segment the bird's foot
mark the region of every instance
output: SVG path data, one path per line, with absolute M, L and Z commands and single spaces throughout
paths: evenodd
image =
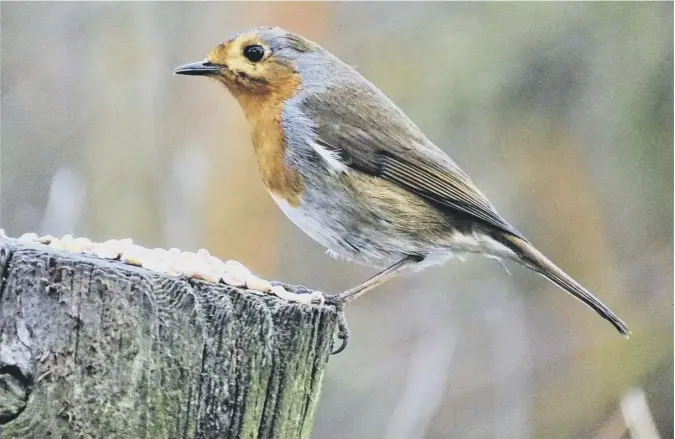
M 338 333 L 337 338 L 341 341 L 341 345 L 330 354 L 335 355 L 341 353 L 347 346 L 349 338 L 349 331 L 344 312 L 345 300 L 341 298 L 341 294 L 335 294 L 329 295 L 324 293 L 323 295 L 326 305 L 334 306 L 338 315 Z M 278 281 L 273 281 L 270 283 L 274 286 L 281 286 L 287 291 L 296 294 L 310 294 L 314 291 L 301 285 L 293 285 Z
M 338 318 L 338 329 L 339 331 L 337 337 L 341 341 L 341 345 L 330 354 L 335 355 L 341 353 L 347 346 L 349 338 L 349 331 L 346 320 L 344 310 L 345 302 L 340 293 L 338 294 L 328 295 L 324 294 L 325 304 L 334 306 L 337 312 Z

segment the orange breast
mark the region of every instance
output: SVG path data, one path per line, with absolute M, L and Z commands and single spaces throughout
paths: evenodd
M 285 163 L 286 143 L 282 123 L 282 113 L 284 103 L 296 94 L 299 89 L 300 85 L 299 80 L 279 90 L 261 95 L 254 95 L 236 96 L 245 112 L 251 131 L 252 140 L 262 180 L 268 190 L 276 196 L 284 199 L 293 207 L 299 206 L 304 190 L 304 183 L 298 170 L 289 169 Z

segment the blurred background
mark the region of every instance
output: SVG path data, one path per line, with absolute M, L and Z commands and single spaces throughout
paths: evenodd
M 461 165 L 506 218 L 553 260 L 599 296 L 629 324 L 634 336 L 624 341 L 609 324 L 537 275 L 510 264 L 511 276 L 494 261 L 475 257 L 395 280 L 351 305 L 347 313 L 353 337 L 346 352 L 329 360 L 313 438 L 603 438 L 640 437 L 673 436 L 673 3 L 116 3 L 1 3 L 1 225 L 11 237 L 27 232 L 57 235 L 68 233 L 98 240 L 129 237 L 148 247 L 206 248 L 223 259 L 237 259 L 261 276 L 337 293 L 366 279 L 375 271 L 332 259 L 279 212 L 260 182 L 244 117 L 236 103 L 219 85 L 208 80 L 171 75 L 175 66 L 202 59 L 212 47 L 237 32 L 254 26 L 277 25 L 311 38 L 353 66 L 391 97 L 431 138 Z

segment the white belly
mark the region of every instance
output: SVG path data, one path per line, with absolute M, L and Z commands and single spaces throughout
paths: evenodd
M 334 242 L 340 238 L 334 235 L 331 231 L 321 219 L 307 212 L 302 206 L 296 207 L 292 206 L 284 199 L 271 194 L 274 201 L 287 217 L 301 230 L 317 242 L 327 248 L 330 253 L 340 253 L 334 248 Z

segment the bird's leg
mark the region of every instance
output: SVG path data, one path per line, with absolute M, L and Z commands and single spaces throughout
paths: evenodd
M 339 294 L 337 294 L 335 299 L 345 303 L 347 303 L 357 299 L 367 292 L 387 281 L 397 274 L 402 270 L 412 264 L 420 262 L 423 259 L 419 256 L 407 256 L 407 257 L 380 272 L 362 283 Z
M 326 304 L 335 306 L 338 316 L 338 339 L 342 340 L 342 344 L 339 348 L 332 352 L 333 355 L 340 353 L 346 348 L 349 337 L 349 332 L 344 312 L 344 307 L 347 303 L 357 299 L 367 292 L 382 284 L 410 265 L 420 262 L 423 258 L 419 256 L 408 256 L 362 283 L 339 294 L 329 295 L 325 296 Z

